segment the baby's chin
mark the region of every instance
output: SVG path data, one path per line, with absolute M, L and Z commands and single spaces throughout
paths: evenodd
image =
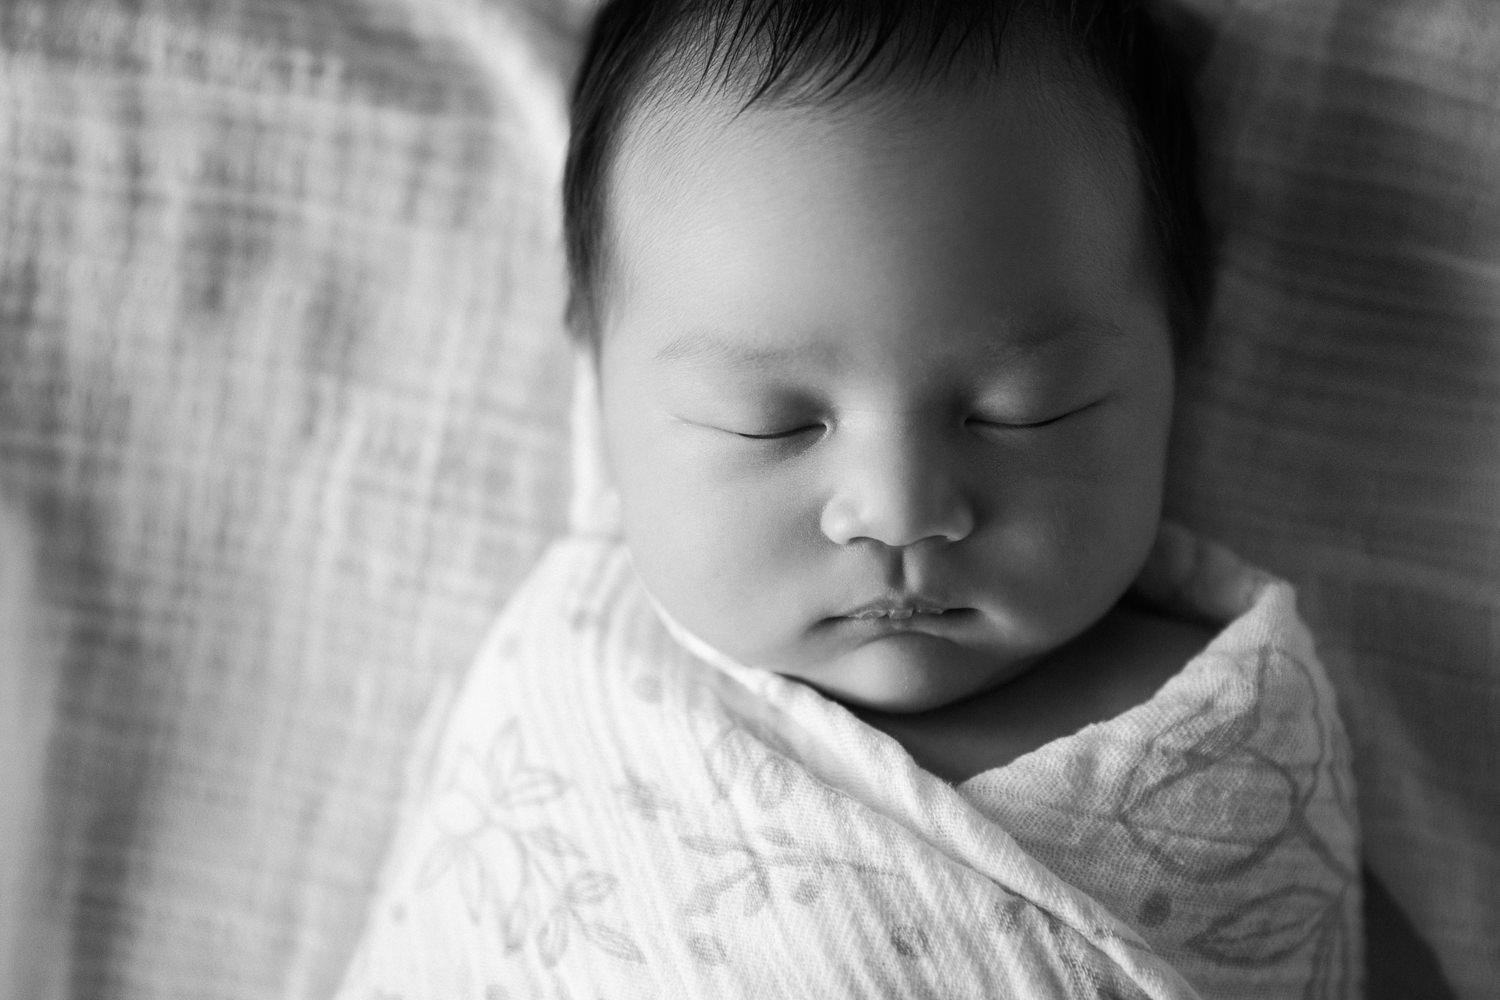
M 1016 656 L 962 646 L 943 638 L 909 632 L 862 645 L 831 660 L 776 672 L 808 684 L 829 698 L 854 709 L 899 714 L 912 714 L 934 710 L 991 690 L 1026 672 L 1041 658 L 1037 656 Z

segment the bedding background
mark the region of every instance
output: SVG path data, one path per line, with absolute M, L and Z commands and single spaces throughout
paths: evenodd
M 4 0 L 0 6 L 0 488 L 25 511 L 36 543 L 38 600 L 60 663 L 47 773 L 42 890 L 21 908 L 58 950 L 27 997 L 319 998 L 328 995 L 358 934 L 416 736 L 463 670 L 489 620 L 566 518 L 569 355 L 560 327 L 563 284 L 555 188 L 565 138 L 564 91 L 589 0 Z M 1416 955 L 1463 997 L 1487 996 L 1500 968 L 1500 650 L 1500 160 L 1500 8 L 1480 0 L 1157 0 L 1194 61 L 1204 120 L 1208 206 L 1223 242 L 1218 291 L 1204 352 L 1184 378 L 1171 513 L 1297 583 L 1353 738 L 1368 863 L 1423 940 Z M 1371 980 L 1371 995 L 1401 995 L 1394 968 Z
M 1493 996 L 1500 969 L 1500 596 L 1500 170 L 1500 6 L 1467 2 L 1379 2 L 1222 5 L 1199 80 L 1209 146 L 1206 188 L 1222 239 L 1218 283 L 1202 364 L 1187 379 L 1168 503 L 1177 516 L 1295 582 L 1351 733 L 1367 863 L 1383 887 L 1368 895 L 1394 901 L 1435 954 L 1414 953 L 1392 936 L 1388 914 L 1370 921 L 1371 996 L 1444 996 L 1438 973 L 1463 997 Z

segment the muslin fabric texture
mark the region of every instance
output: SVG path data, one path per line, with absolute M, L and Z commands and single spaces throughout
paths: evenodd
M 44 774 L 50 852 L 42 917 L 63 952 L 60 994 L 74 997 L 323 998 L 339 977 L 366 911 L 420 719 L 470 660 L 486 625 L 566 519 L 567 355 L 556 187 L 565 134 L 563 95 L 589 5 L 507 0 L 10 0 L 0 7 L 0 477 L 36 536 L 37 590 L 58 652 L 56 731 Z M 1173 515 L 1295 583 L 1350 729 L 1368 863 L 1418 930 L 1458 996 L 1486 997 L 1500 976 L 1500 788 L 1491 778 L 1500 759 L 1500 173 L 1500 11 L 1482 0 L 1159 0 L 1191 60 L 1205 134 L 1205 187 L 1220 249 L 1215 302 L 1202 349 L 1184 376 L 1169 502 Z
M 563 292 L 554 186 L 563 146 L 564 12 L 475 2 L 24 2 L 0 6 L 0 480 L 34 523 L 40 599 L 59 610 L 59 723 L 46 778 L 53 809 L 46 896 L 62 903 L 50 926 L 66 962 L 58 992 L 68 997 L 325 998 L 348 957 L 386 840 L 410 735 L 433 693 L 470 659 L 489 619 L 562 523 L 567 369 L 558 321 Z
M 1348 748 L 1331 691 L 1289 588 L 1174 525 L 1164 527 L 1144 576 L 1141 597 L 1222 626 L 1214 641 L 1146 702 L 953 786 L 919 767 L 897 743 L 804 684 L 735 663 L 663 616 L 633 573 L 624 544 L 608 535 L 569 536 L 554 545 L 492 629 L 439 736 L 435 763 L 399 824 L 389 874 L 339 1000 L 419 1000 L 606 995 L 619 998 L 931 997 L 1122 998 L 1360 998 L 1363 973 L 1358 834 Z

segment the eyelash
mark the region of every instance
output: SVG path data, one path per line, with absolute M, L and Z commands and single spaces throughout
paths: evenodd
M 740 432 L 733 432 L 739 437 L 750 440 L 765 441 L 772 441 L 788 439 L 803 433 L 823 430 L 823 425 L 805 425 L 790 430 L 765 434 L 756 434 Z
M 999 430 L 1031 430 L 1044 428 L 1057 423 L 1082 411 L 1076 410 L 1053 417 L 1034 422 L 1021 423 L 985 420 L 978 418 L 971 418 L 970 423 Z M 790 439 L 802 434 L 812 432 L 820 432 L 824 429 L 823 425 L 806 425 L 782 431 L 763 434 L 740 432 L 730 432 L 743 439 L 757 441 L 776 441 Z
M 1083 405 L 1053 417 L 1031 422 L 1012 422 L 989 420 L 978 417 L 970 417 L 965 422 L 966 426 L 974 425 L 997 432 L 1027 431 L 1044 429 L 1092 409 L 1102 400 Z M 733 431 L 728 432 L 744 440 L 762 442 L 784 442 L 805 434 L 816 432 L 821 434 L 826 428 L 825 424 L 819 423 L 799 426 L 782 431 L 761 434 Z
M 993 421 L 975 418 L 971 422 L 985 427 L 989 427 L 1004 430 L 1027 430 L 1044 428 L 1074 415 L 1077 411 L 1070 412 L 1042 420 L 1022 423 L 1014 422 Z
M 1038 421 L 1023 423 L 1010 423 L 994 421 L 985 421 L 981 419 L 975 418 L 975 422 L 1003 430 L 1028 430 L 1044 428 L 1084 413 L 1093 409 L 1105 401 L 1101 399 L 1078 407 L 1053 417 Z

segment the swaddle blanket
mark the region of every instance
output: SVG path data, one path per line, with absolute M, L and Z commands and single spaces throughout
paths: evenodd
M 1230 623 L 1148 702 L 954 787 L 916 765 L 899 744 L 801 683 L 735 665 L 679 639 L 655 612 L 618 540 L 571 538 L 555 545 L 493 629 L 438 740 L 435 759 L 398 835 L 382 895 L 344 985 L 345 1000 L 727 997 L 1141 998 L 1357 996 L 1362 965 L 1354 814 L 1345 736 L 1288 586 L 1246 569 L 1223 550 L 1168 526 L 1140 582 L 1147 595 Z

